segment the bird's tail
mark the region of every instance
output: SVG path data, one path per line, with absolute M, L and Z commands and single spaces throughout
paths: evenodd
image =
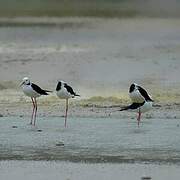
M 132 103 L 131 105 L 123 107 L 123 108 L 118 111 L 131 110 L 137 109 L 143 105 L 144 105 L 145 101 L 142 103 Z
M 47 90 L 43 90 L 46 92 L 48 92 L 52 93 L 54 91 Z
M 79 96 L 80 98 L 80 95 L 78 94 L 73 95 L 75 96 Z
M 124 106 L 126 107 L 122 107 L 119 111 L 123 111 L 128 110 L 131 108 L 128 106 Z

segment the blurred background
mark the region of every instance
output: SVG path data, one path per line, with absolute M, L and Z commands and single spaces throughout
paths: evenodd
M 30 0 L 32 1 L 26 0 L 1 0 L 0 3 L 1 4 L 0 9 L 0 16 L 3 17 L 29 16 L 49 16 L 54 17 L 54 16 L 58 17 L 67 16 L 77 16 L 112 17 L 133 17 L 138 15 L 149 16 L 175 17 L 179 17 L 180 13 L 179 9 L 180 7 L 180 0 Z

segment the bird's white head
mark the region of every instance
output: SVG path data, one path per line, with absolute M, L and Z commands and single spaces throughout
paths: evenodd
M 30 79 L 28 77 L 24 77 L 22 81 L 21 86 L 24 85 L 29 85 L 30 83 Z

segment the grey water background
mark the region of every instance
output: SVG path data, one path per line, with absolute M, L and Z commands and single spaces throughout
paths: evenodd
M 149 119 L 144 118 L 138 129 L 136 119 L 112 118 L 68 118 L 68 128 L 64 128 L 64 118 L 56 117 L 46 118 L 48 117 L 39 117 L 37 127 L 33 127 L 27 124 L 29 119 L 17 117 L 4 117 L 0 119 L 1 132 L 0 130 L 0 160 L 62 160 L 74 162 L 104 163 L 139 163 L 176 164 L 180 164 L 180 147 L 179 143 L 180 139 L 179 123 L 179 119 Z

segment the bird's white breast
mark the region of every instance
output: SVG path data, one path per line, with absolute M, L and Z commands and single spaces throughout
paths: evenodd
M 23 91 L 26 96 L 35 98 L 40 96 L 40 94 L 39 94 L 35 91 L 32 89 L 31 85 L 24 85 L 23 87 Z
M 66 90 L 67 89 L 63 87 L 58 91 L 56 91 L 57 96 L 61 99 L 66 99 L 74 97 Z
M 153 102 L 151 101 L 146 101 L 143 106 L 140 107 L 140 111 L 143 113 L 148 111 L 152 109 L 152 106 Z M 139 111 L 139 110 L 138 109 L 138 111 Z
M 129 93 L 129 97 L 131 98 L 132 102 L 139 103 L 145 102 L 143 101 L 145 100 L 144 97 L 140 94 L 139 90 L 134 90 L 133 92 Z

